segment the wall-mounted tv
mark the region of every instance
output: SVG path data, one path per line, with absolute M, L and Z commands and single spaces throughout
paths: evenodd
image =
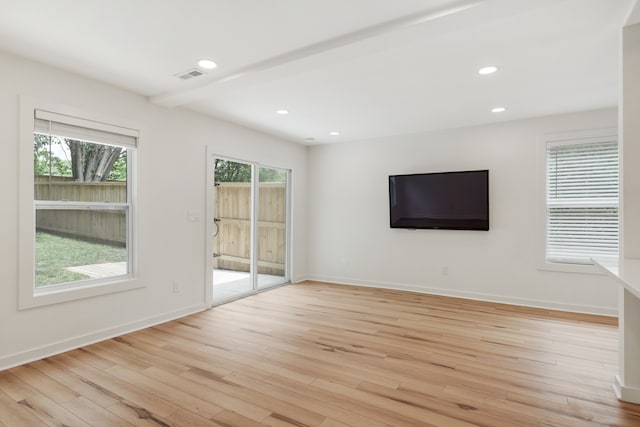
M 471 171 L 414 174 L 406 175 L 393 175 L 389 177 L 390 228 L 427 229 L 484 230 L 489 230 L 489 170 L 475 170 Z

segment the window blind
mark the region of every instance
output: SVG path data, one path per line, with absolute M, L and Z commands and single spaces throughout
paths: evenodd
M 618 226 L 618 182 L 619 178 L 618 149 L 617 141 L 613 138 L 591 142 L 577 141 L 547 144 L 547 189 L 546 193 L 547 223 L 546 260 L 552 262 L 583 264 L 590 264 L 590 257 L 617 257 L 619 237 Z
M 117 146 L 127 148 L 137 148 L 138 131 L 131 129 L 94 121 L 61 114 L 40 110 L 35 110 L 35 132 L 50 134 L 91 142 Z

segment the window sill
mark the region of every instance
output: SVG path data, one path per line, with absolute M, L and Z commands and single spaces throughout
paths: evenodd
M 605 273 L 599 268 L 596 265 L 580 264 L 558 263 L 546 262 L 541 262 L 537 268 L 538 270 L 554 272 L 575 273 L 581 274 L 604 275 Z
M 19 309 L 22 310 L 71 301 L 131 290 L 145 287 L 131 276 L 121 276 L 118 278 L 112 278 L 107 281 L 97 283 L 94 281 L 84 286 L 80 285 L 64 288 L 54 287 L 39 289 L 35 289 L 30 288 L 28 292 L 21 293 L 19 300 Z

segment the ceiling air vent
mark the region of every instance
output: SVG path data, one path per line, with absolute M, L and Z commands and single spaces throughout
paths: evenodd
M 175 75 L 177 77 L 182 80 L 186 80 L 204 75 L 205 73 L 199 70 L 194 68 L 185 72 L 179 73 Z

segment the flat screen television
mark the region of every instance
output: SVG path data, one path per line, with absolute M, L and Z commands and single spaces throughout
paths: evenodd
M 475 170 L 469 171 L 399 175 L 389 175 L 390 228 L 425 229 L 487 230 L 489 230 L 489 170 Z

